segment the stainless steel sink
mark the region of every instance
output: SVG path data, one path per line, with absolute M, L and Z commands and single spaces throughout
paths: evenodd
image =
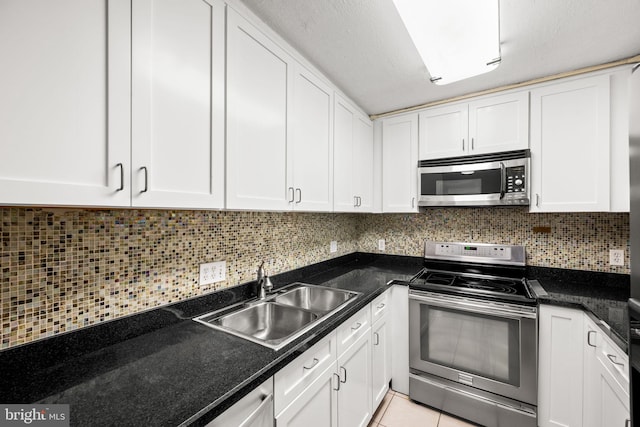
M 278 303 L 301 308 L 311 311 L 318 314 L 322 314 L 330 312 L 355 296 L 354 292 L 347 291 L 331 288 L 316 286 L 302 285 L 277 296 L 272 300 Z
M 224 331 L 276 350 L 284 346 L 332 315 L 338 312 L 361 293 L 313 285 L 295 283 L 277 291 L 264 300 L 256 300 L 241 304 L 236 308 L 228 308 L 200 316 L 192 319 L 213 328 Z

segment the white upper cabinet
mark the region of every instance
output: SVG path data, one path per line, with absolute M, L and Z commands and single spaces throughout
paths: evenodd
M 531 91 L 531 212 L 588 211 L 609 211 L 610 204 L 610 76 L 606 74 L 547 85 Z
M 224 202 L 224 2 L 217 0 L 184 0 L 179 2 L 164 0 L 135 0 L 133 4 L 132 75 L 132 205 L 146 207 L 201 208 L 223 208 Z
M 469 145 L 468 138 L 468 104 L 455 104 L 429 109 L 419 114 L 420 128 L 419 159 L 422 160 L 428 159 L 461 156 L 467 154 Z
M 227 8 L 227 133 L 226 156 L 227 161 L 226 208 L 234 209 L 288 210 L 295 195 L 287 190 L 287 155 L 289 107 L 293 74 L 291 57 L 232 9 Z
M 481 154 L 514 150 L 525 149 L 529 148 L 529 95 L 528 91 L 501 95 L 478 99 L 469 103 L 469 154 Z
M 288 148 L 288 169 L 292 171 L 288 176 L 289 205 L 296 210 L 315 211 L 331 211 L 333 207 L 333 90 L 313 74 L 300 65 L 296 65 L 293 89 L 293 106 L 291 115 L 293 128 L 292 135 L 292 142 Z
M 373 208 L 373 126 L 369 119 L 361 114 L 350 104 L 338 95 L 335 95 L 334 110 L 334 210 L 338 212 L 371 212 Z
M 0 69 L 0 169 L 0 204 L 130 206 L 130 72 L 131 2 L 127 0 L 62 0 L 53 2 L 49 0 L 3 0 L 0 14 L 0 55 L 3 65 Z
M 529 100 L 527 91 L 506 94 L 480 98 L 468 103 L 462 103 L 430 108 L 420 113 L 420 141 L 419 156 L 421 160 L 525 149 L 529 147 Z
M 405 115 L 382 119 L 382 212 L 418 212 L 417 191 L 418 133 L 418 115 Z

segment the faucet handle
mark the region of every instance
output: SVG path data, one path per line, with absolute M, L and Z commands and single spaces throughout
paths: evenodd
M 265 275 L 264 265 L 264 261 L 262 261 L 257 271 L 257 279 L 259 282 L 264 279 Z

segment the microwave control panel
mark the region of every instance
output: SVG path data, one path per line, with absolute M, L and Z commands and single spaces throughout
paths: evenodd
M 506 167 L 506 193 L 526 193 L 525 170 L 525 166 L 517 166 L 513 167 Z

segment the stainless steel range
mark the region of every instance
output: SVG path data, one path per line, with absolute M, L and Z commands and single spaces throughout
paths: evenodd
M 411 280 L 409 293 L 410 395 L 411 399 L 486 426 L 503 426 L 536 427 L 537 414 L 537 302 L 531 290 L 532 284 L 525 279 L 525 251 L 523 246 L 494 245 L 470 243 L 444 243 L 426 241 L 425 246 L 425 268 Z

